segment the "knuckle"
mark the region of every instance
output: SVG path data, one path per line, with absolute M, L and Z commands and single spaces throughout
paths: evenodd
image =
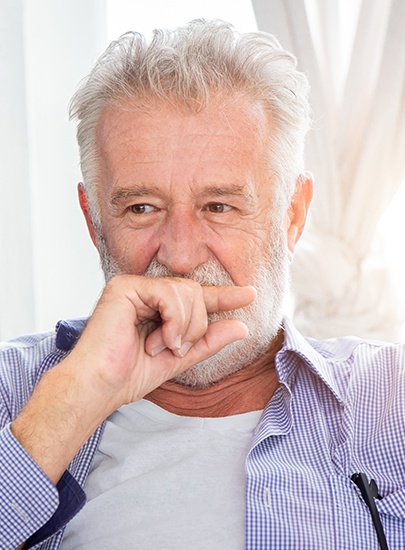
M 184 279 L 186 291 L 187 292 L 192 296 L 195 298 L 202 298 L 203 294 L 203 290 L 201 284 L 196 281 L 192 279 Z
M 182 290 L 184 297 L 189 301 L 193 301 L 196 296 L 196 289 L 191 286 L 187 284 L 187 285 L 184 286 Z
M 170 279 L 165 279 L 163 280 L 164 290 L 166 292 L 170 292 L 177 295 L 179 294 L 179 286 L 175 279 L 168 280 Z
M 208 327 L 208 320 L 207 315 L 200 312 L 194 315 L 194 322 L 190 325 L 188 337 L 193 340 L 198 340 L 202 338 L 206 334 Z
M 183 279 L 189 287 L 197 291 L 201 290 L 201 286 L 199 282 L 198 282 L 193 279 Z
M 182 300 L 193 301 L 194 297 L 199 295 L 201 291 L 200 286 L 197 282 L 190 279 L 173 277 L 165 278 L 164 281 L 166 288 L 176 294 L 181 296 Z

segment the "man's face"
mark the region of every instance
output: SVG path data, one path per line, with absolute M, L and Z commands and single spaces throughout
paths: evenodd
M 98 238 L 106 269 L 123 273 L 158 276 L 190 276 L 205 284 L 252 284 L 258 289 L 258 299 L 246 311 L 234 313 L 248 324 L 250 331 L 249 339 L 226 348 L 216 357 L 193 368 L 195 372 L 211 365 L 214 370 L 209 381 L 196 381 L 188 370 L 181 381 L 187 384 L 206 385 L 227 374 L 218 372 L 219 364 L 229 363 L 235 371 L 256 359 L 271 342 L 280 327 L 282 300 L 287 277 L 287 233 L 288 217 L 275 208 L 273 197 L 274 186 L 268 164 L 268 138 L 276 129 L 260 104 L 242 99 L 233 102 L 215 101 L 199 114 L 174 109 L 158 103 L 152 111 L 145 113 L 132 108 L 108 107 L 101 116 L 97 136 L 101 162 L 101 176 L 99 199 L 101 225 Z

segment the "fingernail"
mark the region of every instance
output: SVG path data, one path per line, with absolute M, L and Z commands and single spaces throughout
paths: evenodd
M 181 335 L 179 335 L 175 340 L 175 347 L 178 349 L 182 348 L 181 347 Z
M 182 357 L 184 357 L 191 348 L 193 344 L 189 342 L 187 342 L 183 344 L 178 351 L 179 355 Z
M 153 357 L 160 353 L 161 352 L 166 349 L 166 346 L 159 346 L 155 348 L 151 351 L 151 356 Z

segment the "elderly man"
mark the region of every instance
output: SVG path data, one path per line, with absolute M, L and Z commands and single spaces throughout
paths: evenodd
M 338 549 L 384 547 L 383 529 L 391 549 L 405 548 L 404 437 L 405 389 L 403 347 L 364 342 L 352 338 L 323 342 L 304 339 L 283 316 L 283 302 L 293 250 L 303 229 L 312 193 L 312 179 L 303 172 L 303 139 L 309 125 L 306 78 L 296 70 L 294 58 L 265 33 L 240 35 L 224 22 L 195 21 L 172 32 L 158 31 L 149 44 L 138 34 L 127 34 L 110 46 L 73 99 L 70 112 L 77 118 L 83 181 L 79 186 L 79 199 L 92 240 L 99 251 L 107 285 L 89 321 L 60 321 L 54 333 L 24 337 L 4 345 L 1 357 L 1 509 L 0 546 L 51 549 L 221 549 Z M 368 510 L 366 493 L 375 488 L 368 480 L 375 478 L 382 500 L 371 497 Z

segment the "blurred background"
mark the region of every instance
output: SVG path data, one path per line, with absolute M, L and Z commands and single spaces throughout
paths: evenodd
M 97 253 L 91 244 L 76 198 L 76 187 L 80 179 L 74 123 L 68 121 L 67 106 L 81 79 L 86 76 L 109 42 L 129 29 L 148 34 L 156 27 L 173 27 L 198 17 L 226 19 L 242 31 L 264 30 L 275 34 L 283 45 L 296 55 L 300 69 L 307 73 L 311 83 L 314 127 L 309 136 L 306 154 L 307 167 L 315 176 L 316 194 L 309 224 L 293 261 L 290 313 L 303 333 L 321 338 L 349 334 L 372 338 L 396 340 L 404 338 L 405 210 L 405 2 L 399 0 L 0 0 L 0 336 L 2 340 L 22 333 L 50 330 L 60 318 L 88 316 L 97 300 L 103 284 Z

